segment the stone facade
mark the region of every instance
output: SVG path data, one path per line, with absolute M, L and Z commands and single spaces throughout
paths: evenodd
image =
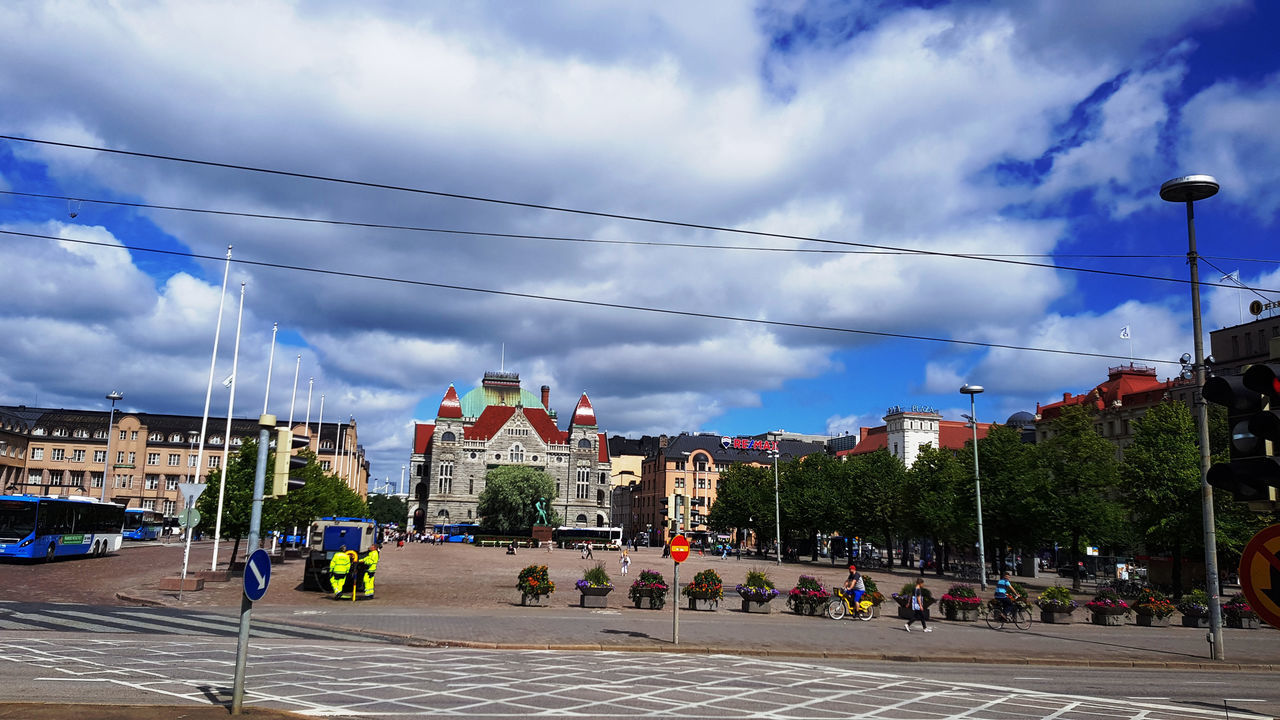
M 507 465 L 520 465 L 544 471 L 556 481 L 557 493 L 553 506 L 568 526 L 605 527 L 611 524 L 611 464 L 604 436 L 598 432 L 596 417 L 586 393 L 581 394 L 566 431 L 557 429 L 555 414 L 549 410 L 549 389 L 544 385 L 540 399 L 521 389 L 517 373 L 487 372 L 480 386 L 460 398 L 452 384 L 445 394 L 434 422 L 416 424 L 412 457 L 413 487 L 409 503 L 409 525 L 420 532 L 435 524 L 478 522 L 477 504 L 489 469 Z

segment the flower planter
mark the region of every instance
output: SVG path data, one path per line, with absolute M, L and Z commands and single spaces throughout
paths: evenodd
M 913 620 L 913 610 L 908 606 L 899 604 L 898 606 L 897 617 L 900 619 L 909 620 Z M 927 608 L 923 611 L 925 620 L 931 619 L 930 609 Z
M 700 598 L 688 597 L 688 609 L 698 611 L 713 611 L 717 610 L 719 600 L 707 598 Z
M 977 610 L 976 606 L 962 606 L 950 605 L 945 608 L 945 619 L 949 621 L 964 622 L 972 622 L 976 620 L 977 616 Z
M 1152 615 L 1137 614 L 1136 619 L 1136 624 L 1140 626 L 1149 627 L 1167 627 L 1169 624 L 1169 617 L 1159 617 Z
M 820 606 L 815 604 L 805 603 L 803 604 L 797 604 L 793 605 L 792 609 L 795 614 L 800 615 L 813 616 L 822 614 L 822 610 L 825 608 L 825 604 Z
M 665 595 L 656 595 L 652 593 L 637 594 L 633 601 L 636 609 L 647 609 L 654 610 L 661 609 L 665 603 Z
M 1227 627 L 1241 629 L 1259 629 L 1259 619 L 1255 616 L 1242 616 L 1240 617 L 1227 617 L 1225 620 Z
M 596 588 L 588 587 L 586 588 L 580 588 L 580 607 L 587 608 L 603 608 L 607 607 L 607 595 L 614 589 L 610 587 L 604 587 Z
M 1091 621 L 1093 625 L 1110 626 L 1118 626 L 1123 625 L 1124 617 L 1122 613 L 1116 613 L 1093 611 L 1091 613 Z
M 1207 616 L 1191 615 L 1187 615 L 1183 614 L 1181 618 L 1181 624 L 1183 627 L 1200 628 L 1209 628 L 1209 619 Z
M 1065 611 L 1053 611 L 1041 610 L 1040 615 L 1040 622 L 1047 624 L 1070 624 L 1072 621 L 1072 613 Z
M 545 607 L 549 605 L 548 599 L 549 595 L 543 594 L 522 594 L 521 599 L 521 606 L 540 607 Z

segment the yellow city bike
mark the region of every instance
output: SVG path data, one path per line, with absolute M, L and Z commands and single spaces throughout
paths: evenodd
M 827 614 L 831 619 L 840 620 L 847 614 L 854 620 L 870 621 L 874 616 L 874 605 L 864 591 L 863 600 L 854 605 L 852 593 L 846 594 L 842 588 L 836 588 L 834 592 L 835 596 L 828 605 Z

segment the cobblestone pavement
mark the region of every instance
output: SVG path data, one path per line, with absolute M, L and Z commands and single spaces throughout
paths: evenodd
M 680 717 L 685 718 L 893 718 L 903 720 L 1050 718 L 1057 720 L 1161 720 L 1222 717 L 1223 708 L 1138 696 L 1109 699 L 1011 688 L 1002 684 L 929 678 L 900 668 L 885 672 L 815 662 L 762 660 L 732 656 L 649 653 L 458 650 L 264 640 L 252 646 L 246 689 L 246 704 L 295 711 L 304 716 L 398 718 L 427 716 L 473 718 L 549 715 L 580 718 Z M 0 664 L 37 669 L 30 679 L 36 687 L 111 686 L 172 703 L 200 705 L 227 700 L 236 650 L 234 641 L 177 639 L 0 639 Z M 1246 699 L 1233 701 L 1230 717 L 1246 720 L 1262 718 L 1243 705 Z

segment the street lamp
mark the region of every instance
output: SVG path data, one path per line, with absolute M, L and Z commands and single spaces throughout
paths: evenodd
M 1164 182 L 1160 189 L 1160 198 L 1170 202 L 1184 202 L 1186 206 L 1189 248 L 1187 256 L 1190 269 L 1194 342 L 1194 371 L 1196 391 L 1195 400 L 1199 440 L 1201 481 L 1202 515 L 1205 551 L 1206 587 L 1209 597 L 1211 652 L 1211 659 L 1221 660 L 1225 658 L 1221 625 L 1220 592 L 1216 555 L 1216 539 L 1212 489 L 1206 477 L 1210 466 L 1210 454 L 1207 409 L 1203 395 L 1205 371 L 1198 263 L 1193 202 L 1211 197 L 1220 190 L 1216 179 L 1208 175 L 1187 175 Z
M 968 417 L 973 429 L 974 469 L 977 516 L 978 549 L 979 557 L 979 580 L 981 589 L 986 590 L 985 553 L 983 530 L 983 519 L 981 501 L 981 492 L 978 453 L 977 423 L 975 405 L 975 395 L 984 392 L 984 388 L 979 385 L 966 384 L 960 388 L 960 392 L 969 396 L 971 403 L 971 412 Z
M 108 425 L 107 435 L 106 458 L 104 465 L 104 474 L 102 490 L 100 498 L 104 503 L 106 499 L 107 486 L 110 476 L 111 459 L 110 458 L 112 439 L 112 429 L 114 422 L 114 409 L 115 403 L 123 398 L 123 394 L 115 389 L 104 397 L 111 401 L 111 406 Z
M 781 566 L 782 552 L 782 547 L 780 529 L 780 515 L 779 482 L 778 460 L 780 452 L 778 448 L 778 435 L 774 434 L 772 437 L 773 446 L 769 452 L 773 459 L 775 482 L 775 527 L 777 551 L 777 565 Z

